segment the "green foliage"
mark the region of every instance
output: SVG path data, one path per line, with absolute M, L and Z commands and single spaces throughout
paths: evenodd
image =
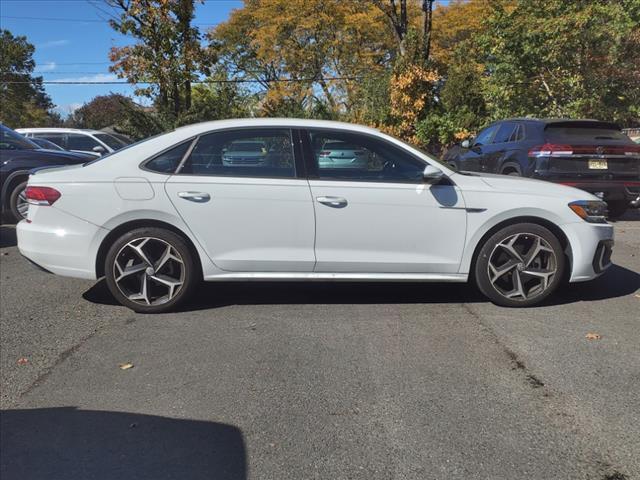
M 491 118 L 496 119 L 511 116 L 572 117 L 589 117 L 616 121 L 626 124 L 637 121 L 637 106 L 640 102 L 640 2 L 636 0 L 597 1 L 583 0 L 566 1 L 562 0 L 518 0 L 513 8 L 496 7 L 486 22 L 484 33 L 478 40 L 485 54 L 483 59 L 486 67 L 484 92 Z
M 51 111 L 53 104 L 45 92 L 42 83 L 42 77 L 36 77 L 32 75 L 35 65 L 33 58 L 35 47 L 23 36 L 13 36 L 9 30 L 0 30 L 0 37 L 0 121 L 12 128 L 56 125 L 60 122 L 60 117 Z
M 121 122 L 123 117 L 128 110 L 126 106 L 133 103 L 131 99 L 121 94 L 111 93 L 110 95 L 98 96 L 86 103 L 81 107 L 75 110 L 65 123 L 71 127 L 79 128 L 100 129 L 116 125 Z

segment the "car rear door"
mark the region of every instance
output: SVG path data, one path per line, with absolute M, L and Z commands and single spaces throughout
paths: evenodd
M 316 272 L 361 273 L 458 273 L 466 229 L 466 211 L 461 193 L 457 187 L 448 181 L 438 185 L 427 185 L 422 178 L 426 163 L 397 145 L 374 136 L 341 130 L 312 129 L 304 132 L 305 152 L 316 217 L 316 237 L 315 242 Z M 353 168 L 333 167 L 319 157 L 320 147 L 329 142 L 344 142 L 365 153 L 367 164 L 355 164 Z
M 309 186 L 305 176 L 301 155 L 293 140 L 298 133 L 287 128 L 239 128 L 212 132 L 199 136 L 177 173 L 169 178 L 165 185 L 168 196 L 198 241 L 218 267 L 224 270 L 238 272 L 312 272 L 315 262 L 314 247 L 315 221 Z M 233 149 L 234 142 L 263 142 L 271 155 L 271 162 L 246 164 L 223 162 L 224 153 Z
M 499 124 L 493 124 L 481 131 L 475 139 L 473 139 L 471 147 L 462 155 L 459 164 L 460 170 L 475 171 L 482 171 L 486 155 L 490 153 L 492 146 L 492 141 L 495 134 L 499 127 Z

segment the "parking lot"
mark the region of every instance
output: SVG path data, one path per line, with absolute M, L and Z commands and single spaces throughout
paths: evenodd
M 205 284 L 191 304 L 178 313 L 150 316 L 137 314 L 114 304 L 104 284 L 51 276 L 33 269 L 16 251 L 14 226 L 1 226 L 0 273 L 2 452 L 2 479 L 171 479 L 301 479 L 306 478 L 433 479 L 640 479 L 640 213 L 636 209 L 616 224 L 615 266 L 594 283 L 570 285 L 545 306 L 522 310 L 501 308 L 488 303 L 470 286 L 453 284 L 253 283 Z

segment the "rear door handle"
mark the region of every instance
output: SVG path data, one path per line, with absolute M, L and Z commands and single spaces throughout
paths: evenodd
M 326 205 L 333 208 L 342 208 L 347 207 L 348 203 L 346 199 L 341 197 L 325 196 L 320 196 L 315 199 L 320 203 Z
M 188 191 L 184 192 L 178 192 L 178 196 L 181 198 L 198 203 L 208 202 L 211 198 L 209 194 L 205 192 L 199 192 Z

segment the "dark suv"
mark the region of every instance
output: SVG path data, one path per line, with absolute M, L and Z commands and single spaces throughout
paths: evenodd
M 27 205 L 24 193 L 29 175 L 31 169 L 44 167 L 79 164 L 86 162 L 96 157 L 82 154 L 64 151 L 43 149 L 38 145 L 14 131 L 0 124 L 0 212 L 7 212 L 13 221 L 18 221 L 26 216 Z
M 494 122 L 482 130 L 474 140 L 464 142 L 446 153 L 443 160 L 458 170 L 477 171 L 538 178 L 577 187 L 595 194 L 607 201 L 610 217 L 622 216 L 632 202 L 637 206 L 639 202 L 640 188 L 640 147 L 624 134 L 616 124 L 592 120 L 548 120 L 520 118 Z

